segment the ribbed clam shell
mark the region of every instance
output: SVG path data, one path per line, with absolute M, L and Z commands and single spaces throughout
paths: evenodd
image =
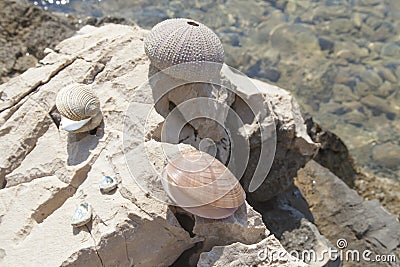
M 79 227 L 84 225 L 90 221 L 92 217 L 92 208 L 90 204 L 86 202 L 83 202 L 79 204 L 79 205 L 76 209 L 73 216 L 71 221 L 71 225 L 75 227 Z
M 175 69 L 171 72 L 166 73 L 177 78 L 188 80 L 197 78 L 206 72 L 207 76 L 211 72 L 220 72 L 224 58 L 224 50 L 221 42 L 215 33 L 205 25 L 193 20 L 182 18 L 176 19 L 168 19 L 154 26 L 146 38 L 145 43 L 145 51 L 153 65 L 158 69 L 163 70 L 175 65 L 183 63 L 196 63 L 191 65 Z M 220 63 L 213 66 L 200 64 L 203 62 L 209 62 Z
M 222 218 L 230 215 L 245 201 L 245 194 L 239 182 L 226 166 L 216 159 L 208 154 L 200 151 L 195 150 L 193 151 L 185 152 L 180 156 L 172 161 L 164 168 L 162 181 L 164 188 L 171 199 L 179 206 L 193 213 L 203 217 L 214 218 Z
M 57 108 L 61 115 L 71 120 L 75 121 L 79 121 L 95 116 L 99 112 L 100 108 L 100 104 L 99 99 L 94 93 L 87 85 L 79 84 L 75 84 L 61 89 L 57 95 L 56 102 Z

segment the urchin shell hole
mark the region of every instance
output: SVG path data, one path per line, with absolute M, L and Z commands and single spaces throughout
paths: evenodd
M 187 23 L 192 26 L 198 26 L 200 25 L 195 22 L 193 21 L 188 21 Z

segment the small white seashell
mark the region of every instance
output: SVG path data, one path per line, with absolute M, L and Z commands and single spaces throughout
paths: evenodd
M 71 225 L 75 227 L 79 227 L 84 225 L 91 221 L 92 215 L 92 208 L 90 204 L 86 202 L 82 202 L 76 209 L 72 218 Z
M 113 190 L 117 187 L 117 181 L 113 178 L 109 176 L 103 176 L 103 177 L 99 182 L 99 186 L 101 191 L 104 192 L 109 192 Z
M 61 120 L 60 127 L 65 130 L 68 131 L 74 131 L 78 130 L 88 123 L 91 119 L 92 118 L 88 118 L 80 121 L 74 121 L 62 116 L 61 115 Z

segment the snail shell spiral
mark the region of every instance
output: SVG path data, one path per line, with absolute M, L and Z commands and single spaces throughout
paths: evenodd
M 224 50 L 221 42 L 215 33 L 206 26 L 194 20 L 182 18 L 176 19 L 168 19 L 154 26 L 146 38 L 145 43 L 145 51 L 151 62 L 157 69 L 164 70 L 182 63 L 193 63 L 191 64 L 184 64 L 182 68 L 176 67 L 171 69 L 171 71 L 166 70 L 166 73 L 176 78 L 187 80 L 194 79 L 215 74 L 219 74 L 224 60 Z M 201 64 L 207 62 L 219 63 L 217 64 Z
M 56 106 L 61 115 L 73 121 L 79 121 L 90 118 L 98 114 L 100 110 L 100 103 L 99 99 L 90 88 L 87 87 L 87 85 L 79 84 L 74 84 L 74 85 L 66 87 L 60 90 L 57 95 L 56 102 Z
M 218 219 L 224 218 L 229 216 L 235 212 L 239 206 L 243 204 L 245 200 L 245 193 L 239 182 L 226 166 L 216 159 L 208 154 L 200 151 L 195 150 L 193 151 L 185 152 L 180 156 L 168 163 L 163 172 L 162 177 L 162 183 L 166 192 L 176 205 L 196 215 L 207 218 Z

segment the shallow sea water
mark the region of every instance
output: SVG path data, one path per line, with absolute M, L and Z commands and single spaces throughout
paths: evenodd
M 278 85 L 294 93 L 303 109 L 313 117 L 323 128 L 333 131 L 346 143 L 357 163 L 368 171 L 383 177 L 399 179 L 400 173 L 400 0 L 272 0 L 268 1 L 208 0 L 187 1 L 119 0 L 107 1 L 56 0 L 30 1 L 47 10 L 74 14 L 79 17 L 93 16 L 97 17 L 110 16 L 129 18 L 142 27 L 149 29 L 159 22 L 168 18 L 187 17 L 206 24 L 217 33 L 224 45 L 226 63 L 250 76 Z

